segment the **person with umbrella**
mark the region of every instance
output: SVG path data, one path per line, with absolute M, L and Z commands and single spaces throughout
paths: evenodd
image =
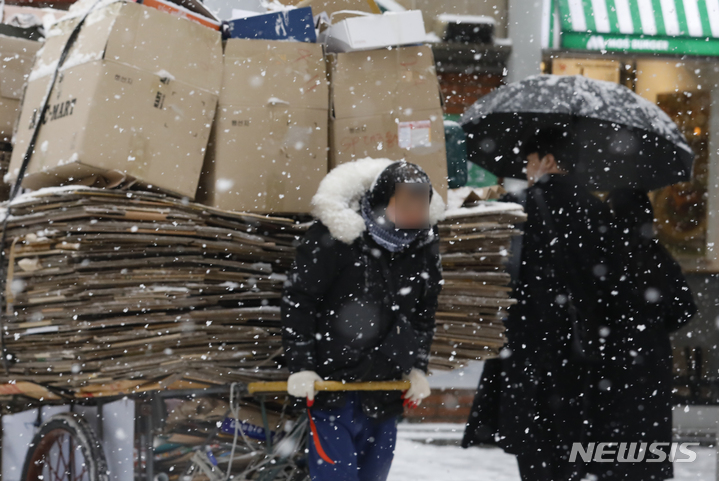
M 573 140 L 571 134 L 561 129 L 548 129 L 539 131 L 520 146 L 527 158 L 526 171 L 529 188 L 514 200 L 524 204 L 527 215 L 521 246 L 520 263 L 515 263 L 516 279 L 513 295 L 519 303 L 510 309 L 506 322 L 508 343 L 502 354 L 502 360 L 487 361 L 483 382 L 494 382 L 498 397 L 485 397 L 481 389 L 472 411 L 478 414 L 499 407 L 493 414 L 495 419 L 470 417 L 463 445 L 468 446 L 479 441 L 492 441 L 493 435 L 504 450 L 516 455 L 522 479 L 536 481 L 580 480 L 585 473 L 584 465 L 569 460 L 572 442 L 585 442 L 588 428 L 585 422 L 588 407 L 586 403 L 591 359 L 599 339 L 591 341 L 591 333 L 578 332 L 590 322 L 597 324 L 592 330 L 597 333 L 606 322 L 600 307 L 606 303 L 609 269 L 607 258 L 611 218 L 608 208 L 578 183 L 574 175 Z
M 584 78 L 541 75 L 505 86 L 479 100 L 463 115 L 462 124 L 468 136 L 470 159 L 501 177 L 527 178 L 531 186 L 518 200 L 523 201 L 528 214 L 518 262 L 514 262 L 514 292 L 520 303 L 511 309 L 506 323 L 509 343 L 500 359 L 486 362 L 462 446 L 495 441 L 507 451 L 517 455 L 523 479 L 580 479 L 587 466 L 567 462 L 567 451 L 574 442 L 597 441 L 612 420 L 595 403 L 610 402 L 612 393 L 597 394 L 603 376 L 619 378 L 606 367 L 608 358 L 625 347 L 620 332 L 611 333 L 621 315 L 619 293 L 623 259 L 617 247 L 622 240 L 607 207 L 587 191 L 625 188 L 651 190 L 690 178 L 694 154 L 681 133 L 665 112 L 621 85 Z M 613 470 L 588 466 L 605 479 L 620 479 Z M 676 308 L 677 298 L 664 300 Z M 636 435 L 631 429 L 621 434 Z
M 596 373 L 597 392 L 592 403 L 592 440 L 603 442 L 663 443 L 667 455 L 672 439 L 672 352 L 669 334 L 689 322 L 697 310 L 691 291 L 678 264 L 654 236 L 653 228 L 654 216 L 652 205 L 645 191 L 629 188 L 620 188 L 611 192 L 607 200 L 612 212 L 616 236 L 613 250 L 621 260 L 614 305 L 618 307 L 607 340 L 603 360 Z M 591 470 L 601 481 L 618 480 L 646 481 L 673 478 L 673 468 L 668 456 L 662 461 L 646 462 L 659 457 L 646 452 L 628 455 L 641 460 L 634 462 L 593 463 Z

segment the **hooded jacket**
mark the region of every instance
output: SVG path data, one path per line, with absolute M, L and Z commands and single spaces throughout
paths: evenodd
M 378 245 L 368 233 L 358 203 L 382 170 L 394 161 L 384 159 L 363 159 L 338 166 L 325 177 L 312 201 L 314 222 L 298 245 L 296 258 L 285 286 L 281 305 L 285 359 L 291 373 L 311 369 L 327 380 L 350 381 L 368 379 L 359 375 L 358 367 L 373 357 L 387 361 L 370 366 L 369 380 L 397 380 L 414 367 L 426 371 L 435 324 L 434 317 L 441 284 L 441 265 L 437 224 L 445 210 L 444 202 L 436 190 L 432 196 L 429 214 L 431 228 L 400 252 L 392 253 Z M 401 413 L 400 392 L 368 392 L 361 395 L 364 411 L 372 417 L 382 417 Z M 344 404 L 344 395 L 319 393 L 316 400 L 318 407 L 338 407 Z

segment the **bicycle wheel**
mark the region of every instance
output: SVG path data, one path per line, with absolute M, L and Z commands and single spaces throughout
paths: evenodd
M 52 417 L 45 422 L 34 437 L 27 454 L 23 467 L 21 481 L 109 481 L 107 464 L 103 449 L 92 430 L 85 420 L 78 416 L 70 413 L 62 413 Z

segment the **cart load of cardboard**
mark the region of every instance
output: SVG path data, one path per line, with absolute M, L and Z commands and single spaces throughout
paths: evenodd
M 156 193 L 69 186 L 43 189 L 14 199 L 7 228 L 9 267 L 3 332 L 9 371 L 4 380 L 37 382 L 86 394 L 104 394 L 111 384 L 117 389 L 137 389 L 156 382 L 160 387 L 281 379 L 288 374 L 282 369 L 279 302 L 297 242 L 309 225 L 288 218 L 218 210 Z M 440 227 L 445 282 L 436 316 L 438 325 L 431 361 L 432 369 L 447 369 L 496 355 L 504 342 L 501 320 L 511 303 L 504 265 L 515 223 L 524 220 L 519 205 L 494 202 L 450 209 Z
M 283 377 L 279 331 L 279 298 L 297 243 L 309 225 L 310 200 L 327 171 L 338 164 L 366 157 L 405 159 L 423 166 L 440 195 L 447 197 L 447 164 L 439 89 L 431 47 L 401 45 L 418 41 L 406 32 L 417 15 L 380 15 L 371 0 L 307 0 L 291 10 L 244 15 L 222 24 L 198 3 L 146 1 L 141 4 L 125 1 L 103 3 L 89 10 L 80 3 L 52 26 L 28 73 L 16 124 L 7 182 L 15 181 L 26 163 L 22 184 L 27 192 L 6 204 L 7 299 L 3 319 L 4 381 L 33 382 L 90 396 L 165 387 L 174 388 Z M 471 207 L 477 195 L 464 193 L 440 226 L 446 281 L 437 315 L 438 329 L 431 362 L 432 369 L 446 369 L 496 355 L 504 342 L 501 320 L 511 302 L 504 264 L 515 225 L 524 216 L 516 205 L 492 202 Z M 385 34 L 359 41 L 380 24 Z

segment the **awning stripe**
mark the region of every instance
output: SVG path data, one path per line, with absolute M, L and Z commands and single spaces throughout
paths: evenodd
M 593 32 L 597 31 L 597 25 L 596 27 L 595 17 L 592 6 L 592 0 L 582 0 L 583 11 L 588 32 L 589 31 L 593 31 Z
M 582 0 L 568 0 L 569 14 L 569 18 L 571 22 L 572 30 L 577 31 L 587 31 L 588 28 L 584 11 Z
M 708 15 L 713 37 L 719 38 L 719 0 L 706 0 Z
M 670 0 L 661 0 L 661 6 L 664 19 L 664 24 L 667 35 L 676 37 L 677 36 L 686 36 L 686 28 L 682 29 L 680 25 L 678 7 L 684 4 L 680 1 Z
M 700 10 L 699 12 L 698 0 L 683 0 L 684 13 L 684 17 L 686 21 L 688 35 L 694 37 L 711 36 L 711 31 L 704 32 L 702 24 Z
M 630 8 L 628 0 L 614 0 L 618 27 L 620 33 L 629 34 L 633 34 L 635 30 L 635 24 L 640 27 L 640 21 L 638 15 L 638 9 L 636 18 Z
M 652 4 L 652 0 L 638 0 L 639 12 L 641 16 L 641 27 L 642 25 L 641 33 L 648 35 L 657 35 L 657 30 L 656 23 L 654 13 L 654 8 Z
M 702 26 L 703 36 L 708 37 L 713 36 L 713 33 L 709 16 L 708 8 L 705 0 L 697 0 L 697 3 L 699 11 L 699 16 Z
M 593 14 L 593 18 L 595 22 L 596 27 L 596 31 L 602 33 L 607 33 L 611 32 L 610 24 L 609 20 L 608 11 L 606 0 L 591 0 L 591 5 Z
M 652 8 L 655 20 L 656 30 L 656 35 L 663 36 L 667 34 L 664 17 L 662 6 L 662 0 L 652 0 Z
M 553 4 L 552 0 L 544 0 L 542 7 L 542 48 L 548 48 L 553 47 L 550 40 L 553 32 L 553 27 L 552 23 L 553 15 Z

